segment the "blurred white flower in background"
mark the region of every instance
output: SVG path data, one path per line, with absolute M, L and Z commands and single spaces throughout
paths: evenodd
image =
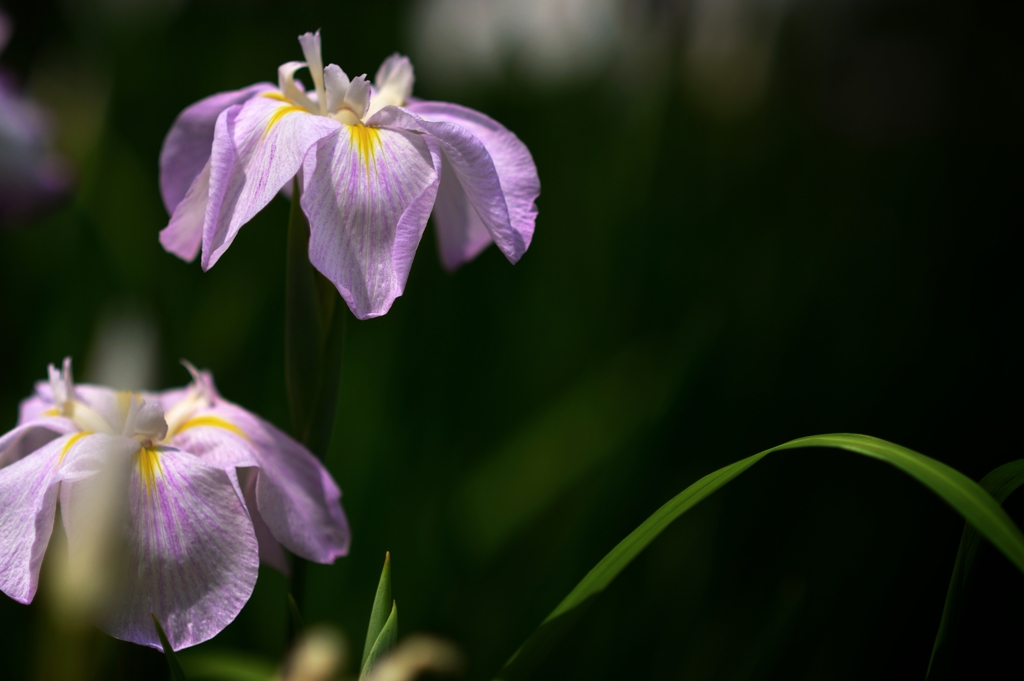
M 158 385 L 159 336 L 157 323 L 153 316 L 133 305 L 114 305 L 107 308 L 99 317 L 86 365 L 85 375 L 90 382 L 110 386 L 116 389 L 134 391 L 155 389 Z
M 389 654 L 376 665 L 363 681 L 411 681 L 426 673 L 437 675 L 452 675 L 462 673 L 463 663 L 461 652 L 452 644 L 433 635 L 415 634 L 407 637 Z
M 511 71 L 535 85 L 548 86 L 591 81 L 611 71 L 618 85 L 627 91 L 652 87 L 681 60 L 681 73 L 694 97 L 712 113 L 730 116 L 746 114 L 762 97 L 768 84 L 778 32 L 791 0 L 579 0 L 418 0 L 411 22 L 414 55 L 422 62 L 421 76 L 447 87 L 458 87 L 502 77 Z
M 779 31 L 791 0 L 694 0 L 690 8 L 682 56 L 684 77 L 698 100 L 713 112 L 728 117 L 742 115 L 755 107 L 767 90 Z
M 450 78 L 454 85 L 500 76 L 503 69 L 511 64 L 530 80 L 541 83 L 557 83 L 594 75 L 618 52 L 622 39 L 623 23 L 621 19 L 623 0 L 420 0 L 414 11 L 414 54 L 425 63 L 423 71 L 438 77 Z

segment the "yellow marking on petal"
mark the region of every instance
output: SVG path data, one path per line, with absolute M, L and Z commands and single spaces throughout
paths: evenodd
M 272 128 L 287 114 L 295 112 L 307 112 L 302 106 L 291 105 L 281 106 L 274 111 L 269 120 L 263 135 L 264 140 L 268 136 Z
M 60 453 L 57 464 L 59 466 L 72 446 L 81 439 L 89 435 L 94 434 L 90 431 L 83 431 L 73 435 L 64 445 Z
M 261 96 L 271 99 L 287 103 L 291 103 L 289 99 L 279 92 L 272 92 L 264 92 Z
M 369 174 L 371 160 L 375 163 L 375 148 L 380 145 L 380 135 L 378 129 L 360 124 L 356 125 L 347 125 L 351 143 L 355 146 Z
M 135 454 L 136 464 L 139 470 L 141 480 L 146 489 L 147 495 L 151 495 L 156 483 L 157 476 L 163 476 L 163 470 L 162 465 L 159 459 L 157 448 L 149 447 L 143 447 Z
M 190 428 L 197 427 L 215 427 L 224 429 L 234 433 L 248 440 L 248 436 L 239 428 L 225 419 L 215 416 L 207 416 L 194 417 L 185 422 L 177 431 L 178 434 Z
M 41 416 L 62 416 L 61 411 L 55 408 L 51 408 L 42 412 Z

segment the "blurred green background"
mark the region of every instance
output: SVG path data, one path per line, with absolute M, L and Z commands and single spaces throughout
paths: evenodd
M 180 109 L 207 95 L 275 78 L 278 64 L 301 57 L 296 35 L 321 27 L 325 61 L 369 75 L 395 49 L 409 54 L 417 68 L 416 96 L 460 102 L 489 114 L 517 133 L 533 152 L 543 184 L 535 240 L 514 268 L 493 247 L 452 276 L 441 269 L 429 226 L 405 292 L 385 318 L 348 324 L 337 430 L 326 463 L 341 486 L 354 537 L 350 557 L 308 570 L 306 618 L 340 624 L 359 651 L 385 551 L 391 551 L 401 632 L 431 631 L 455 641 L 467 655 L 467 679 L 487 679 L 591 566 L 664 501 L 707 472 L 796 436 L 851 431 L 882 437 L 942 460 L 976 479 L 1020 453 L 1018 250 L 1023 54 L 1016 25 L 996 4 L 798 0 L 525 2 L 517 12 L 542 17 L 538 33 L 490 0 L 459 13 L 459 2 L 37 1 L 4 4 L 15 33 L 0 62 L 54 118 L 58 148 L 77 171 L 77 189 L 62 206 L 0 233 L 0 426 L 5 431 L 48 363 L 70 354 L 85 381 L 109 370 L 110 335 L 140 339 L 156 359 L 143 388 L 184 385 L 180 357 L 212 370 L 223 395 L 287 428 L 283 359 L 284 252 L 288 206 L 280 197 L 244 229 L 228 254 L 208 274 L 163 252 L 155 237 L 168 220 L 158 194 L 157 159 L 163 137 Z M 836 451 L 797 451 L 770 457 L 674 525 L 611 586 L 536 678 L 750 679 L 924 677 L 962 527 L 959 516 L 909 478 L 879 463 Z M 986 543 L 948 675 L 988 678 L 1015 659 L 1023 633 L 1024 580 Z M 285 578 L 264 568 L 251 603 L 225 632 L 202 647 L 280 656 L 286 643 Z M 47 648 L 43 591 L 29 608 L 0 598 L 0 655 L 4 678 L 32 678 Z M 166 673 L 160 653 L 99 638 L 102 677 L 143 678 Z M 1024 499 L 1010 497 L 1006 510 L 1024 523 Z

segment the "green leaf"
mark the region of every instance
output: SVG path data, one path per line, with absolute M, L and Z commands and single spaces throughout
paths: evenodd
M 386 552 L 385 560 L 372 608 L 362 658 L 361 669 L 366 669 L 369 657 L 381 633 L 389 619 L 393 609 L 391 590 L 391 576 L 390 553 Z
M 367 656 L 363 663 L 359 679 L 365 678 L 379 661 L 395 646 L 397 639 L 397 604 L 392 601 L 392 607 L 389 615 Z
M 278 665 L 274 661 L 263 657 L 246 653 L 227 651 L 209 651 L 189 650 L 182 653 L 180 657 L 183 668 L 187 669 L 191 681 L 269 681 L 277 671 Z
M 187 681 L 187 678 L 160 623 L 155 615 L 151 613 L 154 624 L 169 666 L 171 681 Z
M 930 675 L 937 662 L 941 665 L 941 661 L 951 642 L 957 622 L 961 614 L 963 600 L 968 593 L 969 577 L 976 553 L 980 545 L 981 537 L 973 525 L 967 523 L 964 528 L 945 602 L 943 613 L 933 647 L 926 678 Z M 1000 466 L 984 477 L 979 483 L 1000 505 L 1015 490 L 1024 483 L 1024 458 Z
M 868 436 L 853 434 L 832 434 L 797 439 L 731 464 L 700 479 L 661 507 L 623 540 L 597 564 L 541 624 L 498 673 L 496 680 L 511 681 L 527 678 L 560 636 L 578 620 L 586 605 L 610 584 L 629 563 L 675 519 L 772 452 L 805 447 L 826 447 L 843 449 L 881 460 L 891 464 L 923 483 L 948 503 L 1024 572 L 1024 535 L 991 496 L 975 482 L 947 465 L 896 444 Z

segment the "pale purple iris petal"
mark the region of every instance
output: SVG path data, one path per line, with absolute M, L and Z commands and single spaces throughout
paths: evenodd
M 242 471 L 246 474 L 246 481 L 243 485 L 245 503 L 250 513 L 259 547 L 260 561 L 276 569 L 286 576 L 290 576 L 291 572 L 290 565 L 286 554 L 282 546 L 274 537 L 259 511 L 256 490 L 259 473 L 258 469 L 253 468 Z
M 188 421 L 182 430 L 171 437 L 171 443 L 176 447 L 200 457 L 208 464 L 226 469 L 257 466 L 258 462 L 250 445 L 239 435 L 230 429 L 236 425 L 221 419 L 224 425 L 219 425 L 216 420 L 212 420 L 204 425 L 192 426 Z M 196 422 L 203 423 L 203 416 L 210 416 L 211 410 L 205 409 L 195 415 Z
M 160 648 L 151 613 L 159 619 L 174 650 L 181 649 L 210 639 L 234 619 L 252 593 L 258 573 L 258 549 L 251 521 L 228 472 L 206 464 L 193 455 L 170 448 L 162 448 L 156 455 L 159 464 L 148 485 L 139 464 L 133 467 L 128 490 L 131 520 L 127 528 L 127 569 L 118 600 L 103 622 L 103 629 L 116 638 Z M 69 532 L 69 548 L 74 544 Z
M 52 530 L 57 497 L 57 464 L 62 450 L 69 438 L 60 438 L 45 445 L 40 449 L 0 469 L 0 533 L 0 590 L 23 605 L 32 601 L 38 585 L 39 570 Z
M 444 102 L 412 101 L 405 107 L 427 121 L 452 123 L 467 130 L 483 144 L 491 158 L 505 199 L 512 228 L 521 236 L 525 249 L 531 242 L 537 214 L 536 200 L 540 192 L 540 183 L 535 164 L 529 150 L 516 135 L 488 116 L 468 108 Z M 473 207 L 461 185 L 446 169 L 442 176 L 434 213 L 442 261 L 447 269 L 453 269 L 476 256 L 491 240 L 484 223 Z
M 74 432 L 78 430 L 77 426 L 70 420 L 63 417 L 51 416 L 36 416 L 38 417 L 23 420 L 12 430 L 0 436 L 0 469 L 29 455 L 60 436 Z
M 342 125 L 330 118 L 311 115 L 300 107 L 263 96 L 256 96 L 245 103 L 228 108 L 218 118 L 211 155 L 209 196 L 202 241 L 202 267 L 208 270 L 230 245 L 240 228 L 270 201 L 278 191 L 296 175 L 308 150 L 319 140 L 337 130 Z
M 203 230 L 209 197 L 210 164 L 208 160 L 181 201 L 174 209 L 169 223 L 159 234 L 159 240 L 164 249 L 189 263 L 198 255 L 202 240 Z
M 357 318 L 364 319 L 383 315 L 403 291 L 415 254 L 436 196 L 440 169 L 440 157 L 435 145 L 424 136 L 398 130 L 358 126 L 345 126 L 335 134 L 321 140 L 305 161 L 306 190 L 301 197 L 301 205 L 309 220 L 311 233 L 309 251 L 310 262 L 334 284 Z
M 46 412 L 54 408 L 52 397 L 50 394 L 49 384 L 45 384 L 47 397 L 43 397 L 38 393 L 27 398 L 22 401 L 19 406 L 19 413 L 18 424 L 23 424 L 41 417 Z M 45 385 L 41 382 L 39 386 Z
M 390 106 L 384 108 L 370 119 L 368 124 L 424 132 L 438 140 L 446 162 L 445 169 L 451 168 L 450 178 L 442 178 L 442 182 L 453 177 L 457 180 L 469 203 L 474 209 L 495 243 L 510 262 L 516 263 L 530 245 L 526 237 L 532 236 L 532 230 L 525 235 L 514 227 L 495 165 L 484 144 L 464 127 L 445 121 L 429 121 L 399 107 Z
M 246 466 L 255 465 L 259 470 L 256 483 L 256 498 L 258 511 L 274 538 L 295 554 L 315 562 L 330 563 L 347 553 L 350 537 L 348 524 L 340 505 L 341 492 L 323 465 L 299 443 L 269 423 L 224 400 L 218 400 L 215 406 L 197 413 L 194 418 L 197 422 L 218 419 L 230 426 L 204 425 L 187 428 L 171 440 L 175 446 L 190 446 L 190 451 L 210 463 Z M 237 457 L 234 464 L 229 459 L 232 452 Z
M 230 106 L 243 103 L 259 93 L 274 89 L 269 83 L 260 83 L 235 91 L 221 93 L 202 99 L 183 110 L 175 120 L 165 138 L 160 155 L 160 184 L 161 194 L 167 211 L 172 214 L 209 160 L 214 137 L 215 124 L 219 115 Z

